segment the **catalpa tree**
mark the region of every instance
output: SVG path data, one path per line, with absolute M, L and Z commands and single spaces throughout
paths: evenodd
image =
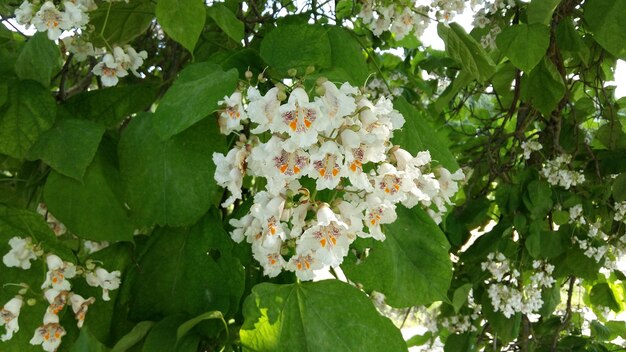
M 149 0 L 0 0 L 0 256 L 0 351 L 418 351 L 623 351 L 626 325 L 620 318 L 626 294 L 626 100 L 615 97 L 614 74 L 619 59 L 626 59 L 626 0 L 419 0 L 255 1 Z M 434 28 L 446 51 L 423 44 Z M 455 22 L 471 13 L 473 23 L 464 27 Z

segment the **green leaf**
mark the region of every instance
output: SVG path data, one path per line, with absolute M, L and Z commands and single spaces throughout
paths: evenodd
M 222 312 L 236 311 L 244 288 L 244 275 L 243 268 L 237 259 L 232 256 L 232 242 L 226 232 L 219 226 L 220 220 L 215 211 L 190 228 L 158 228 L 151 235 L 146 254 L 142 257 L 139 263 L 141 271 L 137 272 L 132 288 L 130 315 L 133 320 L 158 319 L 164 316 L 179 314 L 197 316 L 207 311 L 218 310 Z M 184 319 L 181 324 L 188 320 Z
M 472 352 L 476 350 L 475 343 L 474 345 L 475 337 L 471 334 L 465 333 L 463 334 L 452 334 L 447 337 L 444 348 L 444 352 Z
M 617 300 L 612 290 L 608 284 L 609 283 L 599 283 L 593 286 L 589 294 L 590 302 L 596 307 L 607 307 L 615 312 L 619 312 L 621 309 L 620 303 Z
M 595 338 L 601 341 L 607 341 L 610 337 L 611 333 L 610 329 L 603 325 L 603 324 L 596 320 L 593 320 L 590 325 L 591 335 Z
M 110 352 L 125 352 L 134 346 L 143 339 L 148 333 L 155 323 L 152 321 L 142 321 L 135 326 L 131 331 L 120 339 L 114 346 Z
M 581 60 L 585 63 L 589 61 L 590 51 L 588 46 L 583 39 L 574 26 L 573 22 L 571 20 L 563 19 L 558 23 L 556 36 L 559 49 L 572 52 L 573 53 L 577 53 Z M 589 98 L 584 98 L 577 101 L 577 106 L 579 101 L 585 102 Z
M 549 25 L 551 21 L 553 12 L 562 0 L 532 0 L 528 6 L 527 11 L 528 24 L 538 24 Z
M 552 190 L 550 186 L 546 181 L 540 180 L 536 180 L 528 184 L 526 193 L 523 200 L 527 208 L 535 219 L 543 219 L 552 208 L 553 204 L 552 195 Z
M 332 67 L 332 52 L 327 29 L 317 25 L 298 25 L 283 25 L 276 28 L 267 34 L 261 43 L 260 53 L 262 57 L 268 65 L 284 74 L 290 69 L 295 68 L 301 76 L 308 66 L 315 66 L 318 70 Z
M 86 169 L 93 159 L 97 151 L 100 141 L 105 130 L 103 126 L 86 120 L 72 119 L 63 119 L 56 122 L 54 126 L 42 135 L 37 142 L 29 151 L 28 156 L 31 159 L 41 159 L 60 173 L 81 181 Z
M 347 81 L 356 86 L 363 86 L 370 72 L 361 46 L 355 37 L 356 35 L 348 29 L 339 27 L 330 27 L 327 33 L 331 48 L 332 68 L 328 70 L 323 70 L 322 75 L 332 80 L 336 80 Z
M 432 338 L 433 333 L 429 331 L 421 335 L 416 335 L 410 338 L 406 341 L 407 347 L 411 347 L 424 345 L 426 343 Z
M 80 329 L 80 334 L 77 340 L 75 341 L 70 350 L 70 352 L 83 352 L 87 351 L 92 352 L 106 352 L 110 350 L 107 348 L 90 333 L 88 327 L 84 327 Z
M 166 34 L 179 43 L 192 53 L 203 29 L 206 18 L 204 1 L 200 0 L 158 0 L 156 7 L 156 18 Z
M 602 0 L 587 0 L 584 4 L 584 19 L 593 33 L 595 39 L 599 44 L 613 55 L 622 58 L 626 58 L 626 21 L 624 21 L 624 15 L 626 12 L 626 0 L 614 0 L 610 1 Z
M 20 54 L 15 65 L 15 71 L 19 78 L 23 80 L 30 79 L 40 83 L 45 87 L 49 87 L 51 78 L 61 69 L 61 55 L 58 47 L 54 41 L 49 40 L 46 33 L 39 32 L 30 37 Z
M 420 151 L 429 150 L 432 158 L 440 163 L 451 172 L 456 171 L 459 167 L 454 156 L 450 151 L 445 140 L 436 133 L 434 133 L 434 129 L 424 115 L 402 97 L 394 100 L 394 107 L 405 117 L 405 124 L 401 130 L 394 132 L 394 136 L 393 143 L 399 145 L 404 149 L 415 155 Z
M 9 96 L 8 101 L 4 106 L 0 107 L 0 152 L 18 159 L 24 158 L 27 152 L 40 136 L 44 132 L 53 126 L 56 114 L 56 104 L 49 91 L 39 84 L 33 81 L 21 81 L 12 83 L 9 88 Z
M 545 55 L 549 45 L 550 39 L 550 31 L 547 26 L 540 24 L 518 24 L 506 28 L 498 35 L 496 40 L 498 47 L 504 55 L 506 55 L 516 67 L 526 72 L 530 72 L 541 60 Z
M 369 299 L 357 289 L 345 283 L 335 280 L 282 285 L 263 283 L 253 287 L 251 295 L 244 301 L 243 312 L 245 320 L 240 332 L 241 342 L 246 349 L 260 352 L 317 351 L 332 351 L 336 352 L 349 351 L 407 351 L 406 345 L 398 329 L 387 318 L 381 317 Z
M 146 83 L 133 85 L 112 87 L 108 88 L 93 90 L 78 94 L 60 106 L 65 109 L 68 115 L 90 120 L 104 125 L 108 128 L 114 128 L 118 126 L 123 119 L 132 114 L 148 109 L 152 104 L 156 98 L 158 93 L 158 86 Z
M 428 215 L 423 210 L 416 208 L 409 210 L 400 205 L 397 209 L 398 219 L 393 223 L 386 226 L 384 230 L 387 237 L 385 241 L 374 241 L 367 257 L 359 260 L 352 255 L 347 258 L 341 266 L 349 280 L 362 284 L 367 292 L 376 291 L 384 293 L 386 297 L 386 303 L 394 307 L 407 307 L 417 305 L 426 305 L 438 300 L 445 300 L 452 276 L 451 262 L 448 254 L 449 244 L 443 233 Z
M 469 293 L 472 289 L 473 285 L 469 283 L 461 286 L 454 291 L 452 299 L 452 303 L 455 313 L 459 314 L 458 313 L 468 299 Z
M 201 322 L 206 320 L 215 319 L 220 319 L 224 324 L 226 329 L 229 329 L 224 319 L 223 314 L 219 311 L 209 311 L 185 322 L 177 328 L 177 339 L 180 340 L 184 336 L 194 327 Z
M 467 71 L 462 69 L 457 76 L 452 82 L 437 99 L 434 105 L 436 111 L 440 112 L 447 107 L 450 102 L 456 95 L 461 89 L 465 88 L 468 84 L 472 82 L 472 75 Z
M 626 201 L 626 173 L 622 173 L 616 178 L 615 179 L 612 186 L 612 191 L 613 197 L 616 202 L 621 202 Z
M 73 233 L 82 238 L 99 241 L 128 241 L 132 240 L 134 228 L 119 197 L 121 193 L 121 183 L 119 179 L 119 174 L 110 157 L 101 151 L 97 154 L 92 163 L 87 169 L 82 183 L 53 171 L 48 177 L 44 190 L 44 198 L 49 210 Z
M 173 316 L 170 316 L 157 323 L 152 329 L 146 338 L 142 351 L 145 352 L 194 352 L 198 351 L 198 346 L 200 342 L 200 337 L 196 335 L 186 335 L 181 341 L 177 341 L 176 334 L 177 329 L 186 319 L 184 316 L 177 315 Z
M 464 29 L 456 23 L 452 23 L 448 26 L 442 23 L 437 26 L 439 36 L 440 36 L 444 42 L 446 47 L 446 54 L 461 64 L 464 70 L 481 83 L 489 79 L 495 72 L 495 65 L 489 56 L 485 52 L 481 45 L 472 37 L 466 33 Z
M 239 44 L 243 40 L 244 36 L 244 23 L 240 21 L 232 11 L 222 3 L 216 3 L 207 9 L 208 16 L 212 18 L 221 29 L 232 39 Z
M 101 47 L 126 44 L 146 31 L 154 19 L 154 5 L 152 1 L 148 0 L 135 0 L 127 2 L 110 2 L 107 4 L 100 4 L 97 10 L 90 12 L 90 25 L 94 26 L 94 35 L 90 38 L 95 47 Z
M 209 63 L 200 63 L 186 67 L 161 100 L 154 116 L 154 127 L 161 139 L 165 140 L 185 130 L 218 109 L 218 101 L 222 100 L 226 95 L 231 95 L 236 87 L 238 76 L 237 71 L 233 69 L 225 72 L 217 65 Z
M 543 302 L 543 304 L 538 313 L 544 318 L 549 317 L 554 311 L 560 302 L 561 298 L 560 292 L 561 288 L 559 284 L 555 284 L 550 288 L 544 288 L 541 295 Z
M 522 96 L 544 115 L 549 116 L 551 112 L 555 109 L 565 93 L 565 87 L 561 77 L 553 63 L 549 59 L 545 58 L 531 72 L 524 75 L 522 82 Z
M 214 180 L 215 165 L 212 161 L 212 152 L 222 152 L 226 145 L 225 138 L 219 134 L 217 123 L 213 120 L 204 120 L 182 133 L 162 142 L 153 127 L 154 115 L 145 113 L 135 117 L 124 131 L 119 144 L 120 169 L 125 188 L 126 200 L 131 211 L 139 224 L 150 226 L 154 224 L 176 226 L 192 225 L 210 209 L 211 205 L 219 203 L 223 191 Z

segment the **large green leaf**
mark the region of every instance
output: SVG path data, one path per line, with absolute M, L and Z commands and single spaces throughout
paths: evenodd
M 43 134 L 37 142 L 29 151 L 28 157 L 34 159 L 41 159 L 60 173 L 80 181 L 96 153 L 105 129 L 100 125 L 87 120 L 71 119 L 63 119 L 56 122 L 52 128 Z
M 362 284 L 366 291 L 376 291 L 384 293 L 386 298 L 386 303 L 394 307 L 407 307 L 411 306 L 429 304 L 435 301 L 445 300 L 452 276 L 452 265 L 448 254 L 449 244 L 441 230 L 423 210 L 416 208 L 409 210 L 400 205 L 397 209 L 398 219 L 393 223 L 386 226 L 384 230 L 387 237 L 385 241 L 375 241 L 366 258 L 358 260 L 352 255 L 346 258 L 342 267 L 348 278 L 352 281 Z
M 218 26 L 232 39 L 238 43 L 242 41 L 244 37 L 244 23 L 240 21 L 232 11 L 228 7 L 221 3 L 216 3 L 208 8 L 207 11 L 208 16 L 215 21 Z
M 21 52 L 15 65 L 15 71 L 20 79 L 31 79 L 37 81 L 47 88 L 50 84 L 50 79 L 58 72 L 61 67 L 61 55 L 58 47 L 53 41 L 49 40 L 45 33 L 41 32 L 35 34 L 29 39 Z
M 549 25 L 551 21 L 552 17 L 554 11 L 561 1 L 562 0 L 532 0 L 528 6 L 527 11 L 528 23 L 531 24 L 539 23 L 540 24 Z
M 94 25 L 94 34 L 91 38 L 94 46 L 103 47 L 109 45 L 121 45 L 127 43 L 145 32 L 152 22 L 154 18 L 154 5 L 153 1 L 147 0 L 135 0 L 127 2 L 112 2 L 99 4 L 98 9 L 90 13 L 90 25 Z
M 265 283 L 259 284 L 252 289 L 252 294 L 245 300 L 243 311 L 245 320 L 240 332 L 241 342 L 245 349 L 259 352 L 324 351 L 340 352 L 345 351 L 406 351 L 407 347 L 398 329 L 386 318 L 380 316 L 368 298 L 357 289 L 345 283 L 334 280 L 280 285 Z
M 552 190 L 550 186 L 546 181 L 540 180 L 535 180 L 528 184 L 526 191 L 523 198 L 524 203 L 533 217 L 537 219 L 543 219 L 552 208 L 553 204 L 552 195 Z
M 164 140 L 183 131 L 218 109 L 218 101 L 222 100 L 226 95 L 231 95 L 235 89 L 238 77 L 236 70 L 223 71 L 220 66 L 209 63 L 199 63 L 185 68 L 175 82 L 162 99 L 154 116 L 154 127 L 160 138 Z
M 326 28 L 316 25 L 304 25 L 300 24 L 296 25 L 282 25 L 269 32 L 262 41 L 260 50 L 261 56 L 267 64 L 284 74 L 291 68 L 297 69 L 300 74 L 303 74 L 305 69 L 309 66 L 314 66 L 318 69 L 325 69 L 332 66 L 332 51 Z
M 621 173 L 623 174 L 618 175 L 615 179 L 612 186 L 612 191 L 613 197 L 617 202 L 621 202 L 626 201 L 626 173 Z
M 222 152 L 226 147 L 225 137 L 219 134 L 217 122 L 211 119 L 205 119 L 186 131 L 162 142 L 153 127 L 155 116 L 146 112 L 135 117 L 124 131 L 119 146 L 120 167 L 126 192 L 126 201 L 138 223 L 149 226 L 155 224 L 177 226 L 194 224 L 213 204 L 218 203 L 223 191 L 214 180 L 215 166 L 211 159 L 213 152 Z
M 30 148 L 37 140 L 42 133 L 49 129 L 53 125 L 56 114 L 56 103 L 48 90 L 35 81 L 26 81 L 12 82 L 9 88 L 9 94 L 7 103 L 0 108 L 0 152 L 22 160 Z
M 498 35 L 496 40 L 498 47 L 502 53 L 506 55 L 516 67 L 526 72 L 530 72 L 541 60 L 545 55 L 550 42 L 550 31 L 548 27 L 542 24 L 518 24 L 506 28 Z
M 201 338 L 197 335 L 187 335 L 178 341 L 176 333 L 178 327 L 186 320 L 185 316 L 175 315 L 166 318 L 155 324 L 148 334 L 144 343 L 142 350 L 144 352 L 195 352 L 199 350 L 198 347 Z
M 401 130 L 394 132 L 393 142 L 415 155 L 421 151 L 430 151 L 432 158 L 441 164 L 452 172 L 456 171 L 459 167 L 454 156 L 448 147 L 445 139 L 438 135 L 425 116 L 412 105 L 407 102 L 402 96 L 394 101 L 394 107 L 405 117 L 405 124 Z
M 124 118 L 134 113 L 146 110 L 151 106 L 158 93 L 158 86 L 146 83 L 136 85 L 120 86 L 88 91 L 72 97 L 61 106 L 66 111 L 69 116 L 86 119 L 103 124 L 108 128 L 112 128 L 117 127 Z
M 501 340 L 505 343 L 511 342 L 518 337 L 520 328 L 522 315 L 521 313 L 517 313 L 508 318 L 500 312 L 495 312 L 492 304 L 487 292 L 484 292 L 482 299 L 482 313 L 492 327 L 493 331 L 497 334 L 497 338 Z
M 236 312 L 244 287 L 244 275 L 243 268 L 237 259 L 232 256 L 232 242 L 226 232 L 219 226 L 220 220 L 215 211 L 190 228 L 158 228 L 152 235 L 145 255 L 141 258 L 132 288 L 130 316 L 135 320 L 155 320 L 168 315 L 183 314 L 194 316 L 213 310 Z M 172 332 L 176 337 L 176 329 Z
M 83 327 L 80 331 L 79 337 L 73 344 L 69 352 L 83 352 L 87 351 L 92 352 L 107 352 L 108 350 L 97 338 L 93 336 L 87 327 Z M 64 343 L 67 345 L 67 342 Z
M 474 38 L 467 34 L 461 26 L 453 22 L 448 26 L 440 22 L 437 28 L 439 35 L 445 43 L 447 54 L 452 58 L 461 64 L 464 70 L 468 72 L 473 77 L 480 82 L 483 82 L 490 78 L 495 72 L 495 65 L 489 56 L 485 52 L 480 44 Z
M 594 285 L 589 294 L 590 302 L 595 306 L 599 308 L 602 307 L 607 307 L 616 312 L 619 312 L 621 309 L 621 305 L 617 300 L 613 291 L 610 286 L 606 283 L 599 283 Z
M 322 71 L 322 75 L 326 75 L 331 80 L 338 78 L 343 78 L 342 80 L 347 81 L 356 86 L 363 86 L 370 73 L 369 69 L 362 51 L 362 47 L 355 38 L 356 34 L 352 33 L 349 29 L 338 27 L 331 27 L 327 33 L 331 48 L 332 68 L 328 71 Z
M 121 193 L 121 183 L 119 179 L 119 173 L 109 155 L 103 151 L 97 154 L 92 163 L 87 169 L 82 182 L 77 181 L 54 171 L 48 176 L 44 190 L 44 198 L 50 211 L 75 234 L 82 238 L 100 241 L 128 241 L 132 240 L 134 228 L 119 197 Z
M 626 14 L 626 0 L 586 0 L 584 6 L 584 19 L 593 33 L 596 41 L 603 47 L 612 54 L 621 58 L 626 58 L 626 21 L 624 21 L 624 14 Z
M 562 78 L 554 65 L 549 59 L 545 58 L 531 72 L 524 75 L 522 82 L 522 95 L 526 101 L 530 102 L 533 106 L 543 114 L 547 116 L 555 109 L 565 93 L 565 87 Z
M 204 1 L 200 0 L 158 0 L 156 7 L 156 16 L 158 21 L 165 33 L 192 53 L 204 26 L 206 18 Z

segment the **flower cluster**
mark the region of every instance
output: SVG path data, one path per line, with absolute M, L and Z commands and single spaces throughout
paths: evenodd
M 431 10 L 426 6 L 415 7 L 411 4 L 408 6 L 398 6 L 393 3 L 387 6 L 381 6 L 377 4 L 372 0 L 367 0 L 362 5 L 361 11 L 357 15 L 372 31 L 375 36 L 380 36 L 386 31 L 391 31 L 397 40 L 401 40 L 407 35 L 411 33 L 419 39 L 428 25 L 428 18 L 426 14 Z
M 43 291 L 43 298 L 49 303 L 41 324 L 36 330 L 30 342 L 34 345 L 41 345 L 45 351 L 52 352 L 57 350 L 66 331 L 60 324 L 59 315 L 69 303 L 76 319 L 78 328 L 82 328 L 89 306 L 95 302 L 95 297 L 84 298 L 72 290 L 72 284 L 70 280 L 80 275 L 85 277 L 87 284 L 94 287 L 101 287 L 103 291 L 103 300 L 109 300 L 109 290 L 119 289 L 120 281 L 120 271 L 109 272 L 90 263 L 84 268 L 63 260 L 55 254 L 46 254 L 29 238 L 12 237 L 9 242 L 11 249 L 3 258 L 3 263 L 8 267 L 16 267 L 26 270 L 31 267 L 30 261 L 45 257 L 47 269 L 46 278 L 41 287 Z M 23 283 L 18 285 L 22 288 L 19 295 L 8 301 L 0 311 L 0 326 L 4 325 L 7 332 L 0 337 L 1 341 L 8 341 L 19 329 L 18 318 L 24 302 L 23 295 L 29 292 L 28 285 Z
M 495 312 L 500 311 L 505 317 L 509 318 L 517 313 L 528 314 L 536 313 L 542 307 L 543 303 L 541 296 L 541 292 L 542 288 L 549 288 L 553 286 L 555 281 L 551 274 L 554 270 L 554 266 L 542 261 L 533 261 L 532 266 L 534 273 L 530 278 L 530 283 L 527 285 L 518 285 L 520 277 L 520 272 L 511 267 L 511 262 L 501 253 L 495 253 L 488 254 L 487 261 L 481 264 L 483 271 L 488 271 L 491 275 L 492 281 L 487 291 Z
M 28 27 L 32 25 L 40 32 L 47 32 L 49 40 L 57 40 L 64 31 L 83 29 L 89 21 L 88 12 L 95 10 L 97 7 L 93 0 L 67 0 L 62 3 L 63 12 L 51 1 L 47 1 L 40 5 L 38 1 L 29 2 L 25 0 L 15 12 L 17 22 Z
M 93 0 L 67 0 L 62 3 L 62 11 L 61 6 L 57 7 L 51 0 L 42 4 L 37 0 L 25 0 L 15 12 L 17 22 L 28 27 L 32 25 L 40 32 L 46 31 L 50 40 L 58 40 L 64 31 L 72 31 L 73 36 L 67 36 L 61 39 L 67 51 L 72 54 L 77 61 L 83 61 L 90 57 L 101 57 L 101 61 L 91 70 L 93 74 L 101 77 L 102 85 L 107 87 L 116 85 L 121 77 L 127 76 L 130 70 L 135 76 L 140 77 L 137 71 L 142 65 L 147 56 L 147 51 L 136 52 L 129 44 L 123 47 L 107 45 L 108 49 L 94 48 L 93 44 L 88 40 L 93 29 L 88 27 L 89 17 L 88 13 L 98 8 Z
M 615 210 L 614 219 L 616 221 L 626 223 L 626 201 L 621 201 L 623 202 L 616 202 L 614 205 Z
M 228 189 L 232 195 L 221 205 L 227 207 L 242 197 L 241 187 L 245 176 L 251 176 L 264 188 L 256 193 L 249 213 L 239 219 L 231 220 L 233 240 L 239 242 L 245 239 L 252 244 L 253 254 L 263 267 L 266 275 L 273 277 L 285 269 L 295 272 L 301 280 L 313 279 L 313 271 L 328 266 L 338 266 L 347 254 L 350 244 L 358 237 L 371 237 L 384 241 L 381 225 L 396 221 L 396 207 L 399 202 L 408 207 L 422 205 L 437 222 L 458 189 L 457 181 L 465 178 L 461 170 L 451 173 L 444 168 L 431 169 L 431 157 L 427 151 L 418 153 L 415 157 L 408 152 L 389 143 L 394 131 L 402 127 L 404 119 L 385 97 L 373 102 L 362 95 L 358 89 L 346 83 L 339 88 L 331 82 L 320 80 L 312 102 L 304 88 L 295 87 L 286 102 L 281 102 L 280 97 L 287 94 L 276 86 L 262 95 L 256 87 L 250 87 L 245 95 L 237 91 L 222 102 L 225 106 L 218 117 L 224 133 L 244 130 L 244 125 L 254 134 L 265 133 L 265 142 L 261 142 L 263 136 L 240 137 L 240 141 L 226 155 L 215 153 L 212 158 L 217 166 L 215 176 L 217 183 Z
M 521 147 L 523 151 L 523 156 L 525 160 L 531 159 L 530 158 L 530 157 L 533 151 L 538 151 L 542 149 L 543 148 L 541 144 L 537 141 L 536 140 L 532 140 L 530 141 L 525 141 L 521 143 Z
M 561 186 L 568 190 L 572 186 L 576 186 L 583 183 L 586 180 L 582 170 L 578 171 L 573 171 L 568 169 L 572 159 L 571 155 L 563 154 L 551 160 L 547 160 L 541 171 L 541 175 L 545 177 L 550 184 L 554 186 Z

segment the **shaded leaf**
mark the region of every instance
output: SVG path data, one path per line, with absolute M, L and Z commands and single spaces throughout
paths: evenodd
M 51 78 L 61 69 L 61 54 L 59 49 L 55 42 L 48 39 L 46 33 L 40 32 L 35 34 L 27 41 L 16 62 L 15 66 L 15 70 L 19 78 L 23 80 L 29 79 L 34 80 L 40 83 L 45 87 L 49 87 Z
M 188 50 L 193 53 L 196 44 L 199 38 L 205 23 L 206 18 L 205 11 L 205 3 L 201 0 L 158 0 L 156 7 L 156 18 L 166 34 L 179 43 Z

